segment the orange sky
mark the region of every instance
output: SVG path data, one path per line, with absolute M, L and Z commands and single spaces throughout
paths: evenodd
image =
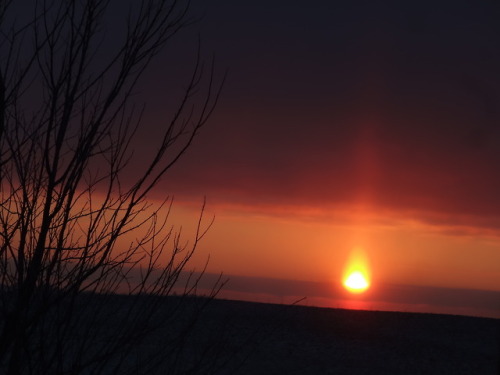
M 304 297 L 308 297 L 301 303 L 318 306 L 363 309 L 381 309 L 475 315 L 499 318 L 500 274 L 499 237 L 477 228 L 449 228 L 396 217 L 338 212 L 327 216 L 312 212 L 267 207 L 267 211 L 208 204 L 207 223 L 212 213 L 217 216 L 214 225 L 202 242 L 189 268 L 200 272 L 210 254 L 209 274 L 223 273 L 229 280 L 220 297 L 275 303 L 292 303 Z M 369 261 L 371 285 L 367 292 L 356 296 L 343 290 L 342 282 L 347 261 L 354 249 L 363 249 Z M 189 240 L 190 231 L 199 212 L 194 205 L 177 202 L 172 215 L 173 222 L 182 223 L 185 239 Z M 496 296 L 483 294 L 474 290 L 497 292 Z M 209 276 L 207 286 L 211 285 Z
M 500 291 L 500 251 L 500 237 L 476 228 L 451 228 L 437 225 L 433 226 L 413 220 L 388 216 L 361 214 L 340 212 L 321 217 L 295 209 L 294 212 L 268 208 L 269 212 L 244 210 L 240 208 L 209 206 L 208 210 L 216 215 L 215 224 L 201 245 L 199 257 L 203 260 L 207 253 L 211 253 L 210 271 L 237 275 L 267 277 L 295 280 L 341 282 L 341 275 L 350 252 L 357 247 L 364 249 L 371 263 L 373 284 L 388 283 Z M 194 218 L 197 212 L 192 207 L 185 209 L 179 203 L 174 211 L 187 223 Z

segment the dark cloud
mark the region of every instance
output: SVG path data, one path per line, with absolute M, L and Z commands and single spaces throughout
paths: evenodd
M 442 213 L 446 215 L 497 216 L 500 212 L 500 126 L 500 45 L 499 6 L 492 2 L 450 1 L 426 2 L 333 2 L 256 1 L 240 2 L 216 1 L 210 6 L 194 3 L 205 16 L 199 27 L 207 49 L 214 49 L 218 63 L 229 67 L 230 73 L 221 102 L 208 128 L 204 130 L 164 188 L 179 195 L 204 195 L 228 202 L 324 206 L 342 203 L 359 203 L 396 210 L 418 210 Z M 153 106 L 152 122 L 160 111 Z

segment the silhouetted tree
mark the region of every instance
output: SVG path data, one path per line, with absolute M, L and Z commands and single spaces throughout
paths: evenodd
M 219 96 L 220 84 L 214 84 L 213 63 L 206 70 L 200 58 L 194 62 L 192 74 L 172 116 L 164 125 L 162 136 L 149 148 L 155 151 L 143 169 L 134 171 L 134 180 L 122 177 L 132 157 L 133 136 L 140 128 L 142 112 L 129 104 L 133 90 L 151 60 L 172 37 L 192 21 L 188 16 L 189 1 L 40 0 L 24 3 L 0 0 L 0 340 L 0 372 L 11 374 L 38 373 L 146 373 L 160 363 L 151 351 L 134 352 L 138 343 L 147 338 L 163 345 L 163 360 L 170 354 L 170 370 L 180 369 L 178 353 L 199 311 L 196 307 L 188 318 L 180 301 L 193 305 L 196 300 L 171 297 L 166 305 L 162 296 L 170 294 L 210 224 L 203 225 L 201 212 L 195 236 L 190 243 L 181 241 L 180 233 L 167 222 L 172 201 L 168 197 L 159 208 L 147 202 L 147 197 L 158 182 L 186 151 L 212 112 Z M 151 339 L 158 321 L 172 325 L 172 336 Z M 191 275 L 180 294 L 188 295 L 196 290 L 200 276 Z M 109 31 L 113 33 L 113 42 L 106 39 Z M 218 292 L 219 282 L 211 292 L 211 296 Z M 108 21 L 122 15 L 122 20 Z M 117 293 L 129 295 L 126 300 Z

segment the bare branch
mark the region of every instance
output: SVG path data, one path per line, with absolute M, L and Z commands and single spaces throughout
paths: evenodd
M 147 201 L 149 193 L 186 152 L 216 107 L 224 79 L 216 81 L 214 59 L 206 69 L 199 43 L 192 73 L 172 117 L 166 124 L 151 159 L 130 183 L 122 176 L 132 158 L 133 137 L 141 127 L 144 106 L 136 107 L 131 101 L 134 90 L 152 60 L 169 40 L 194 21 L 189 16 L 189 1 L 150 0 L 115 2 L 108 0 L 67 1 L 37 0 L 27 14 L 18 2 L 0 1 L 0 315 L 0 372 L 8 374 L 41 373 L 121 372 L 126 366 L 126 355 L 132 348 L 131 344 L 151 331 L 151 322 L 157 319 L 161 297 L 172 293 L 213 221 L 204 224 L 205 201 L 202 206 L 192 243 L 183 241 L 180 229 L 171 224 L 172 196 L 157 205 Z M 117 318 L 123 325 L 119 335 L 95 330 L 109 317 L 103 307 L 85 305 L 86 298 L 113 300 L 114 293 L 126 293 L 135 301 Z M 120 42 L 108 43 L 105 32 L 108 18 L 115 13 L 124 14 Z M 185 286 L 184 295 L 196 293 L 201 277 L 196 273 Z M 220 278 L 208 296 L 212 299 L 223 284 Z M 141 301 L 145 294 L 155 302 L 145 307 Z M 123 4 L 130 6 L 128 13 L 115 12 Z

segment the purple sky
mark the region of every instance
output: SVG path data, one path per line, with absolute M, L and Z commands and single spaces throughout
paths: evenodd
M 465 216 L 475 225 L 497 227 L 500 210 L 500 129 L 499 125 L 500 49 L 500 9 L 496 3 L 464 1 L 402 3 L 361 1 L 345 2 L 252 1 L 244 2 L 215 1 L 207 3 L 195 2 L 195 9 L 204 8 L 204 19 L 174 42 L 184 52 L 169 60 L 158 59 L 148 77 L 167 84 L 148 86 L 150 126 L 158 126 L 160 115 L 165 107 L 164 96 L 181 85 L 170 77 L 168 67 L 182 67 L 194 50 L 196 32 L 200 33 L 204 52 L 214 51 L 219 77 L 227 66 L 229 73 L 221 101 L 208 127 L 201 133 L 194 146 L 174 171 L 165 188 L 178 196 L 198 199 L 203 195 L 224 203 L 317 206 L 348 204 L 368 204 L 375 207 L 451 222 Z

